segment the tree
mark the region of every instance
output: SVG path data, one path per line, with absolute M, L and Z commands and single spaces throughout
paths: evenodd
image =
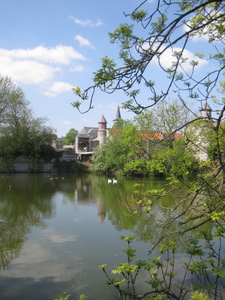
M 128 132 L 133 134 L 137 131 L 134 125 L 127 125 L 122 128 L 124 129 L 118 128 L 113 128 L 110 133 L 109 138 L 108 136 L 104 144 L 99 146 L 95 151 L 93 157 L 93 165 L 92 169 L 96 172 L 100 172 L 119 173 L 124 174 L 124 165 L 129 161 L 130 155 L 130 150 L 133 144 L 131 146 L 130 139 L 132 138 L 136 139 L 131 134 L 128 141 L 126 137 Z
M 24 155 L 31 159 L 37 168 L 40 158 L 50 159 L 49 155 L 54 155 L 53 150 L 51 146 L 54 134 L 53 129 L 45 125 L 47 120 L 44 118 L 34 118 L 33 113 L 29 107 L 29 103 L 25 98 L 24 94 L 21 89 L 14 84 L 11 79 L 0 77 L 0 105 L 1 109 L 0 118 L 0 158 L 3 163 L 10 164 L 17 156 Z
M 63 141 L 65 145 L 74 145 L 75 143 L 75 138 L 78 132 L 78 131 L 73 128 L 72 127 L 66 135 Z
M 224 195 L 225 169 L 223 153 L 223 142 L 221 124 L 224 118 L 225 104 L 224 94 L 225 90 L 224 70 L 225 66 L 225 50 L 224 46 L 225 34 L 225 2 L 221 0 L 191 0 L 169 1 L 161 0 L 155 1 L 155 7 L 149 14 L 147 8 L 149 1 L 145 0 L 131 13 L 125 15 L 130 23 L 120 25 L 110 36 L 111 43 L 118 44 L 120 48 L 118 61 L 107 57 L 102 58 L 101 68 L 94 73 L 93 85 L 82 91 L 79 87 L 74 89 L 75 94 L 80 99 L 72 104 L 79 109 L 83 100 L 88 101 L 91 110 L 97 88 L 109 94 L 122 89 L 129 98 L 122 106 L 138 114 L 148 108 L 160 103 L 174 92 L 176 97 L 196 117 L 186 124 L 195 123 L 200 119 L 204 122 L 207 118 L 213 125 L 213 143 L 214 161 L 198 162 L 198 167 L 194 172 L 181 177 L 179 172 L 173 172 L 180 166 L 180 162 L 185 165 L 187 161 L 183 161 L 184 148 L 177 148 L 169 149 L 170 153 L 160 157 L 164 167 L 166 159 L 172 154 L 171 167 L 166 170 L 171 190 L 185 187 L 186 191 L 181 199 L 175 198 L 176 208 L 168 212 L 168 218 L 162 222 L 162 229 L 173 224 L 178 224 L 177 229 L 165 234 L 152 248 L 152 250 L 161 245 L 163 240 L 168 239 L 173 235 L 180 239 L 189 232 L 197 229 L 201 238 L 207 242 L 205 251 L 194 242 L 188 251 L 191 259 L 193 255 L 199 256 L 199 260 L 191 265 L 186 265 L 188 271 L 194 272 L 199 280 L 197 288 L 193 280 L 193 289 L 204 292 L 215 299 L 222 298 L 217 282 L 225 277 L 224 268 L 224 261 L 221 256 L 221 242 L 225 234 L 224 220 Z M 169 274 L 163 266 L 169 259 L 165 261 L 157 261 L 156 265 L 160 270 L 150 282 L 152 290 L 147 295 L 160 299 L 164 296 L 170 299 L 183 299 L 187 294 L 193 292 L 192 299 L 200 296 L 192 290 L 187 290 L 183 284 L 177 292 L 172 291 L 171 279 L 160 281 L 160 274 Z M 200 103 L 212 103 L 215 108 L 215 116 L 197 116 L 193 110 L 193 101 Z M 140 200 L 141 208 L 146 207 L 151 208 L 153 202 L 163 196 L 164 191 L 158 192 L 157 198 L 150 195 Z M 211 224 L 214 228 L 212 235 L 207 237 L 201 230 L 204 224 Z M 211 283 L 214 289 L 208 291 L 206 282 L 202 284 L 202 279 L 208 279 L 212 276 L 215 284 Z M 199 47 L 198 51 L 194 55 L 191 51 L 195 38 L 202 42 Z M 129 290 L 128 299 L 136 299 L 134 294 Z M 169 249 L 173 257 L 176 248 L 172 245 Z M 165 284 L 170 284 L 158 289 L 161 283 Z M 195 221 L 195 226 L 190 224 L 191 219 Z M 213 239 L 219 242 L 213 246 Z M 204 137 L 211 139 L 211 134 Z M 192 143 L 190 135 L 188 143 Z M 145 298 L 142 294 L 139 299 Z M 155 69 L 155 63 L 159 68 Z M 185 218 L 184 222 L 180 218 Z M 172 271 L 171 276 L 175 276 Z
M 171 135 L 173 135 L 174 137 L 175 132 L 181 132 L 182 130 L 189 121 L 193 118 L 193 114 L 191 114 L 189 110 L 182 104 L 178 103 L 178 100 L 169 101 L 163 100 L 156 104 L 158 105 L 153 107 L 152 111 L 153 117 L 153 122 L 154 130 L 158 132 L 162 132 L 166 138 L 167 137 Z
M 178 100 L 162 100 L 156 105 L 152 108 L 144 111 L 136 116 L 134 120 L 137 125 L 142 132 L 147 133 L 145 132 L 159 133 L 163 134 L 164 139 L 167 139 L 172 147 L 176 132 L 177 133 L 181 133 L 182 131 L 193 116 L 187 108 L 182 104 L 178 103 Z M 158 138 L 156 134 L 157 140 Z M 154 134 L 151 135 L 154 136 Z
M 118 173 L 129 175 L 135 175 L 158 174 L 162 175 L 169 172 L 172 167 L 174 158 L 179 156 L 176 152 L 180 154 L 183 153 L 182 160 L 188 165 L 187 170 L 192 167 L 195 160 L 191 152 L 186 151 L 186 157 L 185 152 L 186 144 L 184 139 L 181 141 L 174 141 L 176 132 L 173 130 L 178 127 L 182 128 L 185 124 L 187 117 L 188 111 L 181 106 L 183 105 L 178 105 L 176 101 L 168 103 L 164 101 L 159 105 L 153 109 L 143 112 L 136 116 L 133 121 L 123 122 L 114 125 L 110 132 L 109 138 L 107 139 L 105 144 L 97 148 L 93 156 L 93 163 L 92 170 L 102 172 L 108 171 L 114 173 Z M 177 150 L 173 151 L 167 148 L 172 148 L 175 144 Z M 173 170 L 180 173 L 178 166 Z M 185 169 L 179 165 L 180 169 Z
M 13 111 L 14 111 L 14 115 L 17 111 L 18 107 L 21 107 L 26 105 L 26 101 L 24 95 L 22 91 L 19 87 L 15 85 L 9 77 L 1 77 L 0 75 L 0 125 L 7 124 L 8 124 L 10 118 Z

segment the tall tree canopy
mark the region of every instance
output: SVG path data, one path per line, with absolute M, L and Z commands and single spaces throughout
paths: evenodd
M 65 145 L 74 145 L 75 143 L 75 138 L 78 132 L 78 131 L 73 128 L 71 128 L 66 135 L 63 141 Z
M 21 88 L 16 85 L 9 77 L 0 77 L 0 160 L 5 163 L 10 163 L 15 158 L 21 155 L 25 155 L 34 160 L 36 165 L 41 157 L 46 159 L 53 154 L 53 150 L 51 146 L 54 135 L 53 129 L 45 125 L 47 120 L 44 118 L 35 118 L 29 106 L 29 102 L 27 101 Z

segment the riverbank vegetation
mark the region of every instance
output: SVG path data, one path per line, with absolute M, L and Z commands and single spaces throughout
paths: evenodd
M 137 176 L 137 175 L 144 176 L 148 175 L 165 176 L 170 173 L 174 173 L 175 176 L 182 176 L 189 173 L 194 173 L 198 165 L 198 161 L 195 158 L 193 148 L 188 146 L 187 136 L 181 132 L 183 131 L 175 132 L 176 128 L 184 129 L 187 120 L 191 121 L 191 117 L 187 109 L 176 101 L 167 102 L 163 101 L 156 108 L 137 115 L 134 120 L 126 121 L 122 120 L 115 124 L 111 130 L 105 143 L 96 149 L 93 155 L 93 164 L 91 168 L 94 172 L 101 173 L 116 173 L 120 175 Z M 176 165 L 173 164 L 176 160 Z
M 114 128 L 105 145 L 97 150 L 93 158 L 95 171 L 107 171 L 128 174 L 145 174 L 162 175 L 167 179 L 169 190 L 153 190 L 136 192 L 138 199 L 130 208 L 135 213 L 151 213 L 154 203 L 169 193 L 182 189 L 182 197 L 174 197 L 175 207 L 168 210 L 168 218 L 160 219 L 160 212 L 156 219 L 167 232 L 155 241 L 149 249 L 149 261 L 134 262 L 136 251 L 129 246 L 133 238 L 127 237 L 128 247 L 124 249 L 128 259 L 126 263 L 121 263 L 112 271 L 112 275 L 106 271 L 106 265 L 100 266 L 107 278 L 107 283 L 117 289 L 121 299 L 224 299 L 225 283 L 225 258 L 223 249 L 225 232 L 224 150 L 224 128 L 223 124 L 225 108 L 224 102 L 225 82 L 224 78 L 225 60 L 224 40 L 225 36 L 225 4 L 223 0 L 201 1 L 192 0 L 186 1 L 154 1 L 155 8 L 149 12 L 149 0 L 144 0 L 130 13 L 124 13 L 129 23 L 121 24 L 114 32 L 109 34 L 111 43 L 120 46 L 118 61 L 107 56 L 102 59 L 101 67 L 94 74 L 93 85 L 84 90 L 79 87 L 74 88 L 74 93 L 79 99 L 72 104 L 81 111 L 83 101 L 90 101 L 89 110 L 93 107 L 95 93 L 97 89 L 110 94 L 122 89 L 129 99 L 122 106 L 137 114 L 136 124 L 122 123 L 119 128 Z M 191 114 L 191 119 L 186 119 L 183 124 L 175 123 L 173 127 L 169 112 L 161 115 L 161 109 L 157 110 L 172 93 Z M 189 257 L 184 263 L 184 272 L 181 279 L 176 267 L 177 242 L 185 238 L 189 239 L 185 252 Z M 136 278 L 142 268 L 148 273 L 148 291 L 139 294 L 135 287 Z M 193 109 L 200 104 L 206 108 L 205 113 L 199 117 Z M 194 230 L 198 231 L 197 239 L 192 239 L 191 234 Z M 183 136 L 178 139 L 175 135 L 183 128 Z M 211 228 L 210 233 L 203 230 L 206 225 Z M 172 129 L 166 129 L 167 120 Z M 155 124 L 154 118 L 159 118 Z M 164 134 L 161 140 L 159 134 Z
M 2 172 L 11 172 L 15 171 L 13 167 L 14 163 L 19 159 L 22 160 L 25 166 L 20 168 L 22 172 L 40 172 L 46 169 L 48 172 L 73 173 L 83 173 L 88 172 L 88 167 L 79 163 L 73 157 L 72 161 L 67 161 L 62 159 L 62 156 L 72 151 L 72 155 L 76 156 L 72 150 L 68 149 L 64 151 L 58 151 L 52 146 L 53 141 L 56 137 L 54 129 L 46 125 L 48 119 L 42 118 L 36 118 L 31 110 L 23 92 L 9 77 L 0 77 L 0 164 L 2 167 Z M 66 140 L 70 143 L 73 141 L 76 133 L 75 129 L 71 129 L 66 136 Z M 47 168 L 42 166 L 50 162 L 52 162 L 51 166 Z

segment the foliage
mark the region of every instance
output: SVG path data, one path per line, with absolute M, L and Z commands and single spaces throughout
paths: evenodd
M 152 127 L 155 132 L 159 132 L 163 133 L 166 137 L 174 137 L 174 133 L 176 132 L 180 132 L 191 119 L 193 116 L 187 108 L 181 103 L 179 103 L 177 99 L 173 100 L 166 100 L 166 99 L 161 101 L 151 109 L 152 119 Z
M 119 126 L 115 125 L 111 131 L 110 135 L 105 144 L 95 150 L 93 157 L 92 171 L 104 173 L 108 171 L 111 172 L 119 172 L 126 175 L 145 175 L 149 174 L 160 175 L 167 175 L 171 169 L 176 176 L 186 175 L 191 171 L 195 170 L 196 161 L 191 151 L 186 151 L 186 143 L 185 139 L 175 140 L 176 132 L 173 130 L 178 126 L 183 127 L 188 113 L 184 111 L 184 108 L 175 101 L 168 103 L 165 101 L 154 109 L 144 112 L 135 117 L 134 120 Z M 174 166 L 174 160 L 178 162 Z
M 211 300 L 211 298 L 209 298 L 205 295 L 202 293 L 197 292 L 199 291 L 195 291 L 192 296 L 191 299 L 192 300 Z
M 86 297 L 83 293 L 79 298 L 79 300 L 84 300 L 88 298 L 89 297 Z
M 19 87 L 15 85 L 9 77 L 4 77 L 0 76 L 0 124 L 8 124 L 13 117 L 15 118 L 15 113 L 19 113 L 22 109 L 27 103 L 24 97 L 24 95 L 22 91 Z
M 63 141 L 65 145 L 74 145 L 75 143 L 75 138 L 78 132 L 78 131 L 73 128 L 71 128 L 66 135 Z
M 147 169 L 150 174 L 159 175 L 163 175 L 169 177 L 173 177 L 178 178 L 184 180 L 185 178 L 189 180 L 191 178 L 196 174 L 199 165 L 194 157 L 191 149 L 187 149 L 185 138 L 182 138 L 173 142 L 173 148 L 170 147 L 170 141 L 165 140 L 165 142 L 160 144 L 160 146 L 154 149 L 151 154 L 151 159 L 147 163 Z
M 55 164 L 54 162 L 54 166 L 57 170 L 57 172 L 62 173 L 81 173 L 79 174 L 85 173 L 89 173 L 89 171 L 88 166 L 80 163 L 76 161 L 62 161 L 57 158 Z
M 104 162 L 104 152 L 105 154 L 104 147 L 102 146 L 100 146 L 96 148 L 92 156 L 92 161 L 94 162 L 90 167 L 91 171 L 97 173 L 105 173 L 107 172 L 107 168 Z
M 18 87 L 7 77 L 6 78 L 0 77 L 0 108 L 1 106 L 0 115 L 0 160 L 9 166 L 13 159 L 22 155 L 30 158 L 37 169 L 40 158 L 44 158 L 47 162 L 50 158 L 55 157 L 55 152 L 51 146 L 54 135 L 53 133 L 53 129 L 45 125 L 47 119 L 41 118 L 34 118 L 32 111 L 28 108 L 29 103 L 25 98 L 22 90 Z
M 219 125 L 219 126 L 218 130 L 214 130 L 210 132 L 210 142 L 208 148 L 207 146 L 207 151 L 210 159 L 214 161 L 218 160 L 219 156 L 219 154 L 220 152 L 222 156 L 224 156 L 225 150 L 225 123 L 223 122 L 222 121 Z
M 95 154 L 93 156 L 93 170 L 101 172 L 107 171 L 112 173 L 119 172 L 119 170 L 121 174 L 142 174 L 144 165 L 143 157 L 142 144 L 142 136 L 134 124 L 124 125 L 123 129 L 113 128 L 110 133 L 110 136 L 106 140 L 105 144 L 95 150 Z
M 83 91 L 78 87 L 74 89 L 75 94 L 82 101 L 77 101 L 75 106 L 79 109 L 83 99 L 90 101 L 89 109 L 91 109 L 94 95 L 97 88 L 110 94 L 116 90 L 124 90 L 129 99 L 124 103 L 125 107 L 135 112 L 141 112 L 145 107 L 150 107 L 162 100 L 168 97 L 169 92 L 174 91 L 179 99 L 188 105 L 186 99 L 205 100 L 209 99 L 212 92 L 223 76 L 224 64 L 224 53 L 223 48 L 225 15 L 224 8 L 224 1 L 220 0 L 204 1 L 188 0 L 190 1 L 173 1 L 166 2 L 162 0 L 155 1 L 155 9 L 148 10 L 148 1 L 144 0 L 132 13 L 125 15 L 130 23 L 121 24 L 114 32 L 109 34 L 111 43 L 119 45 L 120 49 L 119 54 L 120 60 L 116 61 L 106 56 L 102 60 L 102 65 L 98 71 L 94 73 L 93 85 Z M 207 40 L 211 47 L 208 53 L 198 51 L 193 58 L 188 58 L 188 54 L 187 49 L 195 37 Z M 206 66 L 206 60 L 213 61 L 213 68 L 208 72 L 204 72 L 201 78 L 197 72 L 200 65 Z M 161 69 L 159 79 L 159 83 L 156 79 L 153 66 L 156 61 Z M 193 108 L 187 105 L 190 110 Z
M 60 295 L 58 299 L 53 299 L 56 300 L 68 300 L 69 299 L 71 295 L 64 295 L 66 296 L 62 295 L 61 296 Z M 88 298 L 83 294 L 81 295 L 80 296 L 78 300 L 84 300 Z
M 183 299 L 188 296 L 194 299 L 222 299 L 223 295 L 219 288 L 224 289 L 224 258 L 221 251 L 224 234 L 224 170 L 224 135 L 223 124 L 225 108 L 225 91 L 224 68 L 225 53 L 224 46 L 225 2 L 221 0 L 190 0 L 170 1 L 158 0 L 154 2 L 155 9 L 147 10 L 150 1 L 144 0 L 131 14 L 125 14 L 129 21 L 119 26 L 114 32 L 109 34 L 111 43 L 119 45 L 119 60 L 114 60 L 106 56 L 102 59 L 102 66 L 94 75 L 93 85 L 82 91 L 77 87 L 75 93 L 81 101 L 76 106 L 80 111 L 82 100 L 89 101 L 91 110 L 96 89 L 110 94 L 118 90 L 123 90 L 128 98 L 122 105 L 137 114 L 156 105 L 161 106 L 162 110 L 158 115 L 151 113 L 150 120 L 144 118 L 137 124 L 123 129 L 113 141 L 118 152 L 113 156 L 104 154 L 108 160 L 108 165 L 113 171 L 126 165 L 128 171 L 133 170 L 135 165 L 134 160 L 144 160 L 148 171 L 166 175 L 168 181 L 169 193 L 182 187 L 185 191 L 181 197 L 174 196 L 175 207 L 168 211 L 168 217 L 164 220 L 159 219 L 162 229 L 169 228 L 171 232 L 163 234 L 153 246 L 152 251 L 160 247 L 173 236 L 180 239 L 197 229 L 200 241 L 189 241 L 186 251 L 191 259 L 185 264 L 186 272 L 178 289 L 174 290 L 176 285 L 175 262 L 174 257 L 176 250 L 173 245 L 166 248 L 163 256 L 153 257 L 148 268 L 150 289 L 149 294 L 137 295 L 134 283 L 142 265 L 128 264 L 134 259 L 128 255 L 128 263 L 120 264 L 113 272 L 123 276 L 116 279 L 111 278 L 104 268 L 102 268 L 110 284 L 117 289 L 122 299 L 152 298 L 165 299 Z M 172 92 L 176 94 L 176 98 L 192 113 L 192 119 L 185 119 L 185 138 L 178 141 L 170 140 L 171 135 L 180 129 L 180 125 L 176 121 L 176 112 L 166 124 L 164 101 Z M 144 136 L 141 137 L 139 124 L 149 128 L 148 132 L 156 132 L 152 125 L 154 119 L 164 126 L 166 139 L 158 145 L 155 138 L 148 138 L 148 143 L 143 143 Z M 193 102 L 211 104 L 215 107 L 213 118 L 209 115 L 198 117 L 193 109 Z M 158 197 L 145 196 L 145 202 L 141 197 L 136 206 L 150 212 L 155 199 L 163 198 L 164 192 Z M 201 42 L 199 51 L 190 57 L 192 44 L 197 38 Z M 200 151 L 208 151 L 210 159 L 201 161 L 197 158 Z M 202 229 L 206 224 L 213 227 L 211 236 L 206 236 Z M 191 286 L 186 286 L 186 274 L 191 274 Z M 202 248 L 201 240 L 206 243 Z M 130 133 L 130 140 L 126 133 Z M 158 68 L 154 68 L 157 62 Z
M 131 244 L 135 237 L 131 235 L 127 237 L 122 236 L 121 239 L 127 243 L 128 247 L 123 249 L 127 256 L 127 262 L 121 263 L 111 271 L 112 277 L 106 269 L 107 265 L 105 264 L 98 266 L 104 273 L 107 279 L 106 281 L 107 285 L 112 285 L 118 292 L 121 299 L 184 299 L 188 296 L 189 299 L 195 299 L 210 300 L 212 295 L 215 298 L 221 296 L 220 285 L 224 287 L 223 280 L 225 274 L 224 261 L 221 260 L 221 236 L 219 239 L 220 246 L 218 248 L 213 245 L 210 238 L 205 236 L 205 241 L 207 245 L 208 255 L 207 260 L 203 257 L 205 253 L 203 247 L 199 245 L 196 240 L 190 240 L 186 248 L 187 261 L 183 265 L 184 271 L 181 279 L 181 274 L 177 274 L 176 263 L 177 243 L 173 241 L 162 243 L 158 246 L 159 256 L 152 255 L 148 260 L 142 260 L 134 261 L 136 258 L 136 250 L 131 248 Z M 140 276 L 144 276 L 147 288 L 145 293 L 141 294 L 137 292 L 138 288 L 137 279 Z M 191 277 L 191 285 L 187 278 Z M 112 276 L 117 274 L 117 277 Z
M 67 296 L 62 295 L 61 296 L 60 295 L 58 299 L 53 299 L 56 300 L 68 300 L 71 295 L 65 295 Z

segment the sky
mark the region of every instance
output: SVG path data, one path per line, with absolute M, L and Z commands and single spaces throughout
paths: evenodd
M 85 126 L 98 126 L 98 122 L 103 114 L 107 122 L 108 129 L 112 126 L 117 107 L 127 100 L 123 93 L 117 92 L 111 95 L 98 92 L 94 100 L 94 109 L 86 114 L 80 114 L 76 109 L 72 107 L 71 103 L 77 100 L 71 89 L 77 86 L 85 89 L 92 84 L 93 73 L 101 67 L 101 57 L 107 56 L 112 57 L 118 57 L 118 46 L 110 44 L 108 33 L 114 31 L 120 23 L 128 22 L 123 12 L 129 13 L 143 1 L 136 0 L 116 0 L 112 1 L 94 0 L 0 0 L 0 75 L 8 76 L 21 87 L 36 117 L 46 117 L 49 125 L 55 129 L 58 137 L 64 136 L 72 127 L 79 131 Z M 122 119 L 128 119 L 133 117 L 133 113 L 121 110 Z M 148 3 L 150 10 L 153 0 L 149 0 Z M 165 63 L 169 59 L 165 56 Z

